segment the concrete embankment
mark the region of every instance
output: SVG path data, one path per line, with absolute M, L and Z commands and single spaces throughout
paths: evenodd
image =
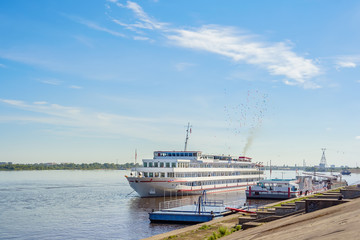
M 360 199 L 358 198 L 343 204 L 323 209 L 313 212 L 296 216 L 292 216 L 264 224 L 260 226 L 243 231 L 236 232 L 220 239 L 226 240 L 237 239 L 247 240 L 246 239 L 268 240 L 309 239 L 325 240 L 332 239 L 348 239 L 360 239 Z
M 234 228 L 242 220 L 247 221 L 245 217 L 254 218 L 254 216 L 242 216 L 242 214 L 235 214 L 221 218 L 202 224 L 192 226 L 147 238 L 147 240 L 174 239 L 208 239 L 214 232 L 218 232 L 219 227 L 225 227 L 231 231 L 232 228 L 234 232 L 230 235 L 222 237 L 221 239 L 276 239 L 342 239 L 360 239 L 360 227 L 358 226 L 360 221 L 360 198 L 342 201 L 344 202 L 339 205 L 323 209 L 320 209 L 331 201 L 335 203 L 340 200 L 336 199 L 330 200 L 332 192 L 324 194 L 320 197 L 323 201 L 315 200 L 318 198 L 314 198 L 305 201 L 307 206 L 307 214 L 303 214 L 304 210 L 299 214 L 291 215 L 277 219 L 278 216 L 273 216 L 274 219 L 269 222 L 264 221 L 252 222 L 257 226 L 246 230 L 235 231 Z M 321 210 L 311 212 L 309 206 L 314 207 Z M 291 208 L 293 203 L 288 204 L 283 204 L 287 208 Z M 360 189 L 356 189 L 355 193 L 359 196 Z M 337 194 L 341 194 L 338 190 Z M 274 209 L 275 213 L 278 210 Z

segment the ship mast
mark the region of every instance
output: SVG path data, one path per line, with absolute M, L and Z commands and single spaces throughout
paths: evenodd
M 189 121 L 188 124 L 186 132 L 186 138 L 184 151 L 187 151 L 187 145 L 189 137 L 189 130 L 191 135 L 191 129 L 192 125 L 191 127 Z

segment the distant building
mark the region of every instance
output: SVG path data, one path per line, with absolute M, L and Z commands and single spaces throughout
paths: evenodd
M 335 168 L 335 165 L 332 165 L 329 167 L 334 168 Z
M 46 166 L 52 166 L 57 165 L 57 163 L 53 163 L 55 162 L 51 163 L 45 163 Z

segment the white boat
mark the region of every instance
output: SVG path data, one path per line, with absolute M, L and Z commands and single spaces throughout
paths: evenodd
M 141 197 L 178 196 L 192 194 L 200 194 L 205 190 L 209 193 L 216 191 L 222 191 L 245 190 L 247 186 L 254 185 L 258 181 L 264 179 L 264 173 L 261 167 L 251 162 L 251 158 L 245 157 L 235 157 L 220 155 L 206 155 L 199 151 L 186 151 L 188 135 L 187 135 L 184 151 L 155 151 L 152 159 L 143 159 L 143 166 L 138 168 L 133 168 L 129 176 L 125 176 L 131 186 Z
M 268 179 L 259 181 L 256 185 L 247 187 L 246 192 L 246 198 L 259 199 L 285 199 L 298 197 L 325 191 L 329 189 L 335 188 L 346 185 L 346 181 L 340 179 L 339 181 L 338 176 L 330 176 L 308 173 L 302 173 L 308 176 L 299 176 L 295 179 Z
M 262 180 L 258 182 L 256 186 L 249 186 L 246 190 L 246 198 L 265 199 L 285 199 L 297 197 L 300 195 L 300 191 L 299 182 L 295 179 L 265 179 L 267 180 Z
M 153 159 L 143 159 L 143 167 L 133 169 L 129 176 L 126 177 L 131 187 L 142 197 L 178 195 L 195 194 L 200 194 L 205 190 L 208 192 L 218 191 L 245 190 L 247 186 L 256 184 L 256 182 L 264 178 L 263 170 L 261 170 L 252 163 L 250 158 L 244 157 L 235 158 L 227 156 L 207 155 L 203 155 L 201 151 L 155 151 Z

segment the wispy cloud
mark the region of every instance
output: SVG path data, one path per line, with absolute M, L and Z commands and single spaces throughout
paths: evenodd
M 69 88 L 74 89 L 82 89 L 83 87 L 75 85 L 71 85 L 70 87 L 69 85 Z
M 0 63 L 0 67 L 3 68 L 7 68 L 6 65 Z
M 56 85 L 56 86 L 61 84 L 62 82 L 62 81 L 55 79 L 39 79 L 37 80 L 44 84 L 52 85 Z
M 358 65 L 357 64 L 353 62 L 349 62 L 339 61 L 338 63 L 337 61 L 337 66 L 340 68 L 354 68 Z
M 121 37 L 126 37 L 125 35 L 121 33 L 110 29 L 99 25 L 99 24 L 89 20 L 87 20 L 83 18 L 76 16 L 72 16 L 64 14 L 63 15 L 72 20 L 79 23 L 84 25 L 92 29 L 99 31 L 105 32 L 114 36 Z
M 134 40 L 147 41 L 151 39 L 147 37 L 135 36 L 133 38 Z
M 258 41 L 247 35 L 241 35 L 233 28 L 225 28 L 222 26 L 211 25 L 204 26 L 199 29 L 189 30 L 178 30 L 174 34 L 168 35 L 168 38 L 178 45 L 187 48 L 199 50 L 203 50 L 221 55 L 229 58 L 236 62 L 256 65 L 267 69 L 270 74 L 275 75 L 281 75 L 287 77 L 286 84 L 295 85 L 300 85 L 306 88 L 312 88 L 317 87 L 310 79 L 320 74 L 320 68 L 315 65 L 313 60 L 303 58 L 292 51 L 290 47 L 284 43 L 265 43 Z
M 257 40 L 253 35 L 242 33 L 239 30 L 232 27 L 216 25 L 207 25 L 197 28 L 174 28 L 168 23 L 160 22 L 148 15 L 137 3 L 129 1 L 125 4 L 120 3 L 114 0 L 110 2 L 114 2 L 120 8 L 131 10 L 136 17 L 137 21 L 133 23 L 125 23 L 114 18 L 114 22 L 129 30 L 139 33 L 145 34 L 142 30 L 157 32 L 166 38 L 171 44 L 185 48 L 190 49 L 205 51 L 224 56 L 240 64 L 248 64 L 255 65 L 267 70 L 272 75 L 281 76 L 285 77 L 284 83 L 288 85 L 297 85 L 306 88 L 315 88 L 319 87 L 312 79 L 321 74 L 321 70 L 314 60 L 305 58 L 295 53 L 288 42 L 278 42 L 274 43 L 261 41 Z
M 355 138 L 356 140 L 360 140 L 360 136 L 356 136 Z
M 23 50 L 19 50 L 3 51 L 0 50 L 0 58 L 6 59 L 12 61 L 18 62 L 26 64 L 40 66 L 49 69 L 58 71 L 57 70 L 61 69 L 61 68 L 60 64 L 56 61 L 50 61 L 47 59 L 36 56 L 36 54 L 31 53 L 27 53 L 27 52 Z
M 48 103 L 45 101 L 35 101 L 37 102 L 33 102 L 33 104 L 38 105 L 44 105 Z
M 52 104 L 45 101 L 40 101 L 29 103 L 20 100 L 8 99 L 0 99 L 0 103 L 17 109 L 22 110 L 23 115 L 4 115 L 0 116 L 0 122 L 6 122 L 42 124 L 45 130 L 46 126 L 43 124 L 54 126 L 58 129 L 63 129 L 58 134 L 68 134 L 81 136 L 112 137 L 128 136 L 127 137 L 152 140 L 159 139 L 163 140 L 167 139 L 166 129 L 166 125 L 173 124 L 179 120 L 170 121 L 167 119 L 157 119 L 136 117 L 100 112 L 96 112 L 78 107 L 66 106 L 56 104 Z M 158 131 L 157 124 L 163 121 L 165 131 L 162 133 Z
M 143 10 L 141 6 L 134 2 L 129 1 L 128 0 L 126 4 L 119 3 L 118 1 L 110 1 L 114 3 L 119 7 L 128 9 L 132 11 L 138 19 L 139 21 L 135 23 L 130 24 L 126 24 L 121 22 L 118 20 L 114 19 L 114 22 L 119 24 L 120 25 L 128 27 L 130 29 L 142 28 L 143 29 L 162 29 L 168 24 L 166 23 L 162 23 L 151 17 Z
M 39 101 L 32 103 L 34 104 L 24 102 L 24 101 L 19 100 L 7 99 L 0 99 L 0 102 L 2 102 L 15 107 L 25 110 L 34 112 L 43 113 L 54 116 L 62 117 L 67 118 L 71 118 L 75 116 L 81 112 L 82 111 L 78 108 L 74 107 L 68 107 L 56 104 L 50 104 L 45 101 Z
M 14 99 L 0 99 L 0 105 L 15 109 L 17 114 L 0 114 L 0 123 L 9 122 L 15 124 L 28 125 L 40 127 L 45 132 L 52 135 L 93 138 L 116 139 L 122 139 L 120 138 L 143 140 L 162 143 L 166 142 L 167 146 L 178 146 L 181 142 L 182 134 L 181 129 L 185 128 L 184 123 L 189 119 L 182 119 L 178 117 L 149 117 L 129 116 L 118 114 L 94 111 L 84 108 L 72 106 L 65 106 L 44 101 L 37 101 L 31 103 Z M 204 121 L 196 117 L 192 122 L 193 126 L 197 126 L 197 131 L 199 135 L 193 142 L 194 146 L 202 146 L 213 147 L 212 150 L 218 153 L 219 144 L 211 139 L 207 136 L 209 129 L 217 131 L 216 135 L 220 138 L 225 138 L 226 126 L 224 126 L 223 121 L 215 120 Z M 179 133 L 174 133 L 174 138 L 169 139 L 168 133 L 173 131 L 173 129 L 179 129 Z M 118 101 L 124 101 L 122 98 Z
M 94 46 L 92 42 L 89 38 L 82 36 L 74 36 L 75 39 L 82 44 L 90 48 L 93 48 Z
M 345 68 L 356 68 L 360 63 L 360 56 L 358 55 L 351 55 L 349 56 L 344 56 L 336 57 L 335 60 L 335 65 L 336 69 Z

